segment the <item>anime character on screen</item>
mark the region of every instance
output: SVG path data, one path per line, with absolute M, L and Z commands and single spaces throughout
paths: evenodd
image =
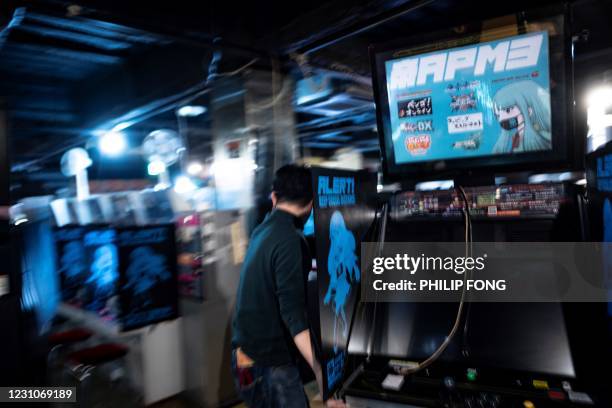
M 551 123 L 550 100 L 549 92 L 530 79 L 510 84 L 498 90 L 493 99 L 494 112 L 502 129 L 501 133 L 493 148 L 493 153 L 498 154 L 547 150 L 551 149 Z
M 64 272 L 66 280 L 71 281 L 75 281 L 79 279 L 86 270 L 86 265 L 84 262 L 84 248 L 80 241 L 70 241 L 64 246 L 61 261 L 61 267 L 60 272 Z
M 91 274 L 86 283 L 92 286 L 94 295 L 89 308 L 98 311 L 104 307 L 106 300 L 115 293 L 116 286 L 116 282 L 118 278 L 118 259 L 116 246 L 112 244 L 108 244 L 100 246 L 96 249 L 93 255 L 93 261 L 91 265 Z
M 62 277 L 62 296 L 63 300 L 70 304 L 81 307 L 83 298 L 79 293 L 82 295 L 87 292 L 81 289 L 84 279 L 87 275 L 88 266 L 85 260 L 85 251 L 81 241 L 76 240 L 67 242 L 63 248 L 60 264 L 59 272 Z
M 148 306 L 151 302 L 151 294 L 148 292 L 153 289 L 157 284 L 170 278 L 170 273 L 167 269 L 165 259 L 163 256 L 156 254 L 149 246 L 142 246 L 133 250 L 130 255 L 130 263 L 126 272 L 128 281 L 124 288 L 132 291 L 132 294 L 134 302 L 143 306 Z
M 351 288 L 351 282 L 360 282 L 360 270 L 358 266 L 356 252 L 356 243 L 352 232 L 346 228 L 344 219 L 340 211 L 335 211 L 332 215 L 330 222 L 330 245 L 328 259 L 328 272 L 330 276 L 330 281 L 326 295 L 324 299 L 325 304 L 332 302 L 334 310 L 334 352 L 337 351 L 339 341 L 338 336 L 338 325 L 342 326 L 341 336 L 346 339 L 348 335 L 348 323 L 346 315 L 345 306 L 350 294 Z

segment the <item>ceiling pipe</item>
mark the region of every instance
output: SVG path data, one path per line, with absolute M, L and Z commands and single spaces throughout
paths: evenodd
M 80 9 L 79 16 L 123 26 L 159 36 L 170 41 L 199 49 L 222 48 L 235 54 L 250 57 L 268 58 L 270 54 L 257 49 L 247 47 L 234 43 L 223 40 L 218 41 L 218 36 L 194 32 L 187 33 L 171 26 L 163 26 L 157 25 L 132 17 L 117 18 L 117 14 L 113 14 L 113 12 L 87 6 Z
M 15 10 L 11 19 L 8 23 L 0 32 L 0 51 L 3 46 L 6 39 L 12 30 L 18 27 L 22 22 L 26 14 L 26 7 L 20 7 Z
M 203 81 L 183 91 L 154 101 L 134 109 L 121 116 L 106 122 L 95 129 L 101 130 L 109 130 L 117 126 L 121 126 L 124 129 L 163 113 L 189 103 L 198 97 L 208 93 L 210 90 L 211 82 L 217 79 L 236 75 L 247 69 L 258 61 L 258 59 L 253 59 L 248 63 L 233 71 L 225 73 L 214 73 L 214 75 L 210 75 Z
M 407 5 L 391 10 L 384 12 L 379 15 L 348 27 L 340 29 L 331 34 L 312 41 L 304 45 L 298 44 L 290 47 L 285 50 L 286 54 L 294 53 L 301 54 L 309 54 L 326 48 L 336 43 L 372 29 L 404 15 L 431 4 L 436 0 L 419 0 L 414 2 L 410 1 Z
M 208 92 L 209 88 L 207 83 L 200 83 L 181 92 L 170 96 L 159 99 L 134 109 L 124 114 L 97 127 L 97 129 L 104 129 L 108 130 L 120 125 L 124 129 L 163 113 L 173 109 L 176 107 Z

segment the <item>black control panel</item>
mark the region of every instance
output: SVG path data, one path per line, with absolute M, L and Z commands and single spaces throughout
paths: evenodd
M 467 408 L 511 408 L 573 407 L 604 406 L 599 404 L 597 398 L 586 392 L 571 379 L 542 375 L 525 374 L 482 369 L 474 367 L 461 367 L 435 364 L 434 368 L 425 369 L 417 373 L 405 376 L 398 382 L 388 381 L 388 376 L 400 378 L 399 370 L 394 370 L 390 362 L 385 368 L 378 362 L 362 370 L 345 389 L 345 397 L 352 407 L 398 407 L 403 406 L 416 407 Z M 395 387 L 389 387 L 387 383 L 394 383 Z

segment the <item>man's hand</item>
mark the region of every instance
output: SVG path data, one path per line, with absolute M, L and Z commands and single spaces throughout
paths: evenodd
M 311 367 L 315 375 L 319 388 L 322 393 L 322 379 L 321 368 L 319 363 L 314 356 L 309 330 L 305 330 L 294 336 L 294 341 L 301 354 Z M 341 400 L 333 399 L 328 399 L 325 403 L 327 408 L 344 408 L 349 406 Z
M 342 408 L 349 407 L 349 405 L 344 402 L 344 401 L 336 399 L 328 399 L 325 403 L 327 408 Z

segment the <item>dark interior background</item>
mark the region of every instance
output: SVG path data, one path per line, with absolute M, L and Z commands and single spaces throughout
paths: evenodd
M 186 1 L 160 2 L 120 1 L 6 0 L 0 3 L 0 27 L 5 28 L 0 37 L 0 99 L 4 99 L 8 109 L 13 200 L 26 196 L 53 193 L 65 187 L 66 179 L 59 171 L 59 156 L 71 146 L 83 146 L 97 129 L 128 121 L 137 122 L 128 132 L 130 146 L 137 146 L 152 129 L 180 127 L 172 107 L 182 96 L 203 90 L 213 74 L 230 72 L 249 63 L 250 67 L 280 70 L 298 79 L 319 72 L 330 72 L 371 89 L 368 46 L 509 13 L 524 8 L 560 2 L 539 1 L 492 2 L 482 1 L 423 0 L 361 1 L 260 2 Z M 297 131 L 304 154 L 329 158 L 338 148 L 350 146 L 375 161 L 379 155 L 373 99 L 364 98 L 349 103 L 333 117 L 303 108 L 297 112 Z M 603 71 L 612 64 L 612 0 L 578 0 L 570 2 L 574 21 L 571 29 L 575 39 L 575 97 L 577 105 L 576 135 L 586 133 L 584 97 L 588 89 L 601 80 Z M 210 119 L 206 114 L 190 120 L 184 131 L 191 147 L 204 156 L 209 153 L 211 140 Z M 144 176 L 144 164 L 138 157 L 127 157 L 110 163 L 123 177 L 140 178 Z M 205 94 L 195 102 L 206 105 Z M 93 168 L 93 179 L 99 169 Z

